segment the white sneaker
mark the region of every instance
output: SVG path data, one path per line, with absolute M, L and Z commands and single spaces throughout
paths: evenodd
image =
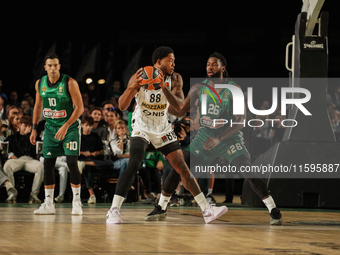
M 82 207 L 82 203 L 79 201 L 74 201 L 76 202 L 72 202 L 72 213 L 70 214 L 75 215 L 82 215 L 83 213 Z
M 122 219 L 120 217 L 120 212 L 117 207 L 113 207 L 115 208 L 111 208 L 107 213 L 107 218 L 106 223 L 109 224 L 119 224 L 123 223 Z
M 96 197 L 97 196 L 94 195 L 90 196 L 87 202 L 89 204 L 95 204 L 96 202 Z
M 42 203 L 40 207 L 38 207 L 40 208 L 36 210 L 35 209 L 34 214 L 41 215 L 48 215 L 55 214 L 55 208 L 54 203 L 50 204 L 48 204 L 45 202 L 43 203 Z
M 226 206 L 216 207 L 216 205 L 214 204 L 208 204 L 204 211 L 202 212 L 203 214 L 204 219 L 206 224 L 210 223 L 211 221 L 215 220 L 224 214 L 228 211 L 228 208 Z
M 83 171 L 83 170 L 85 167 L 85 163 L 82 161 L 78 161 L 77 164 L 78 162 L 78 168 L 81 175 Z

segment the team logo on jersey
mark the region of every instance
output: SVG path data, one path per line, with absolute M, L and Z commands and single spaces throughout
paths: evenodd
M 166 109 L 167 105 L 168 104 L 147 104 L 146 102 L 142 102 L 141 106 L 144 108 L 151 110 L 157 111 L 161 111 Z
M 225 124 L 221 122 L 221 123 L 217 121 L 214 120 L 216 119 L 212 119 L 208 116 L 202 116 L 204 117 L 200 118 L 200 125 L 206 127 L 213 129 L 216 129 L 221 127 Z
M 42 88 L 43 93 L 44 91 L 45 93 L 47 89 L 44 85 Z
M 60 85 L 58 89 L 59 93 L 62 93 L 63 91 L 62 85 L 61 87 Z
M 43 112 L 43 116 L 46 118 L 53 118 L 51 119 L 58 118 L 63 118 L 67 116 L 66 111 L 64 110 L 59 111 L 55 110 L 51 110 L 50 108 L 45 108 Z
M 169 87 L 169 82 L 165 82 L 166 87 Z
M 229 91 L 227 89 L 224 93 L 222 99 L 223 97 L 222 101 L 224 98 L 227 98 L 229 94 Z

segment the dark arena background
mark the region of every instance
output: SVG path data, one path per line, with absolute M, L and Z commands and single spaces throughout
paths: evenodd
M 226 56 L 228 74 L 234 78 L 287 78 L 287 88 L 293 72 L 286 69 L 285 62 L 290 67 L 295 62 L 295 74 L 300 78 L 307 77 L 330 78 L 329 86 L 306 85 L 301 82 L 300 86 L 308 88 L 312 93 L 312 99 L 307 108 L 317 112 L 318 119 L 306 119 L 294 108 L 287 115 L 302 123 L 298 128 L 283 131 L 280 141 L 263 138 L 260 131 L 248 127 L 244 130 L 246 145 L 254 165 L 270 164 L 299 165 L 323 163 L 339 166 L 340 108 L 339 74 L 340 70 L 340 18 L 338 5 L 335 0 L 323 0 L 321 11 L 327 13 L 324 23 L 316 25 L 312 38 L 321 38 L 328 48 L 319 55 L 310 55 L 299 48 L 295 48 L 295 60 L 291 56 L 292 48 L 285 48 L 293 37 L 304 40 L 304 34 L 299 35 L 303 0 L 272 1 L 187 1 L 157 2 L 113 1 L 53 2 L 13 1 L 1 4 L 0 13 L 0 66 L 1 94 L 9 96 L 16 91 L 19 105 L 28 94 L 35 99 L 34 83 L 45 73 L 43 68 L 45 55 L 49 52 L 54 52 L 60 57 L 61 71 L 76 79 L 84 98 L 95 98 L 94 106 L 100 106 L 106 99 L 114 81 L 119 81 L 124 92 L 129 78 L 140 67 L 152 65 L 151 56 L 156 48 L 163 45 L 173 48 L 176 60 L 175 72 L 181 73 L 184 83 L 183 90 L 186 97 L 190 87 L 190 78 L 206 77 L 207 56 L 216 51 Z M 33 175 L 22 170 L 14 174 L 18 192 L 17 203 L 6 203 L 7 193 L 4 187 L 0 187 L 0 254 L 256 254 L 340 254 L 340 182 L 338 178 L 312 178 L 306 175 L 301 178 L 264 176 L 266 184 L 281 211 L 283 219 L 283 226 L 270 226 L 268 210 L 254 192 L 242 175 L 235 175 L 233 179 L 216 178 L 212 194 L 207 198 L 219 206 L 226 205 L 230 211 L 210 224 L 204 224 L 201 211 L 191 194 L 181 187 L 177 196 L 179 202 L 168 206 L 166 221 L 144 221 L 144 217 L 153 210 L 155 200 L 146 195 L 142 181 L 135 181 L 121 210 L 124 224 L 106 224 L 106 213 L 110 208 L 115 189 L 117 178 L 109 173 L 93 172 L 94 189 L 97 199 L 96 204 L 88 204 L 89 195 L 83 181 L 81 194 L 84 212 L 82 216 L 71 216 L 72 192 L 68 181 L 64 202 L 55 204 L 56 215 L 33 215 L 39 204 L 28 204 Z M 259 110 L 267 100 L 271 106 L 272 85 L 265 83 L 254 88 L 254 107 Z M 330 97 L 336 94 L 332 105 L 326 105 L 326 89 Z M 56 198 L 59 188 L 59 176 L 56 170 Z M 40 201 L 44 198 L 43 184 L 39 194 Z M 94 91 L 90 90 L 88 83 L 94 86 Z M 3 108 L 9 102 L 4 101 Z

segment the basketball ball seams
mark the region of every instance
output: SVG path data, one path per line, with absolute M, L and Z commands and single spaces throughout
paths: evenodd
M 159 85 L 161 82 L 160 74 L 156 68 L 152 66 L 147 66 L 142 69 L 142 75 L 140 76 L 142 79 L 142 81 L 140 81 L 140 86 L 148 90 L 156 90 L 160 88 Z

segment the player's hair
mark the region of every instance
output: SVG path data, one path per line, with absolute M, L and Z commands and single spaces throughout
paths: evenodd
M 222 65 L 222 66 L 227 67 L 227 62 L 225 57 L 221 54 L 217 52 L 212 53 L 209 57 L 209 58 L 213 57 L 217 58 L 221 61 Z M 222 74 L 226 77 L 229 77 L 229 75 L 226 69 L 225 68 L 225 72 Z
M 45 57 L 44 63 L 46 63 L 46 60 L 49 59 L 58 59 L 60 62 L 60 60 L 57 54 L 53 53 L 48 53 Z
M 82 118 L 81 124 L 86 124 L 86 122 L 89 126 L 93 126 L 94 125 L 94 121 L 92 117 L 90 116 L 86 116 Z
M 121 120 L 117 120 L 115 123 L 114 127 L 116 130 L 116 126 L 119 124 L 121 124 L 125 125 L 126 128 L 126 124 L 125 121 Z
M 159 58 L 160 60 L 168 56 L 168 54 L 173 53 L 174 53 L 174 50 L 172 48 L 165 46 L 161 46 L 159 47 L 153 52 L 152 57 L 152 63 L 154 64 L 156 63 Z
M 23 115 L 20 119 L 20 123 L 23 124 L 25 124 L 27 126 L 32 126 L 32 118 L 30 116 L 26 115 L 24 117 Z
M 102 115 L 102 111 L 100 107 L 94 107 L 90 112 L 90 116 L 93 112 L 93 111 L 97 110 L 98 112 L 99 110 Z
M 9 112 L 13 109 L 17 109 L 19 111 L 18 107 L 14 106 L 11 106 L 7 109 L 6 114 L 6 115 L 8 119 Z

